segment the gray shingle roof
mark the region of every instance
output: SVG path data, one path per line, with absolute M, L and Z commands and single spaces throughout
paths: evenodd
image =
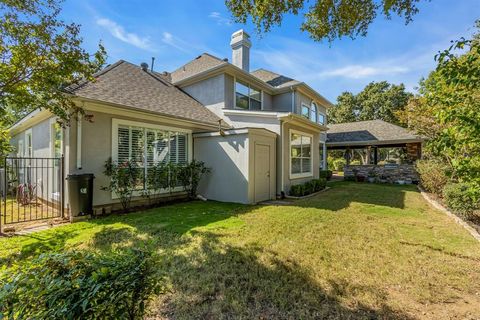
M 301 83 L 301 82 L 291 78 L 281 75 L 265 69 L 259 69 L 252 72 L 251 73 L 252 75 L 274 87 L 279 88 L 286 87 Z
M 327 132 L 327 144 L 341 144 L 356 143 L 377 141 L 380 143 L 410 141 L 423 141 L 422 137 L 416 135 L 404 128 L 381 120 L 372 120 L 368 121 L 363 121 L 328 125 L 329 129 Z
M 195 75 L 204 71 L 211 69 L 220 65 L 228 64 L 228 62 L 207 53 L 204 53 L 174 71 L 170 73 L 171 80 L 172 84 L 182 80 Z
M 161 114 L 194 121 L 212 124 L 217 124 L 220 118 L 197 101 L 177 87 L 171 84 L 168 77 L 161 74 L 144 71 L 138 66 L 122 60 L 121 60 L 101 71 L 95 75 L 96 81 L 90 82 L 84 82 L 78 85 L 68 87 L 66 90 L 76 96 L 112 103 L 159 113 Z

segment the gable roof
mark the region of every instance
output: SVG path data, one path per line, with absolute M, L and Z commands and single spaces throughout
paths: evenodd
M 175 83 L 195 75 L 207 70 L 217 67 L 221 65 L 228 65 L 228 62 L 207 53 L 204 53 L 174 71 L 170 73 L 171 81 L 173 83 Z
M 141 67 L 125 61 L 121 60 L 104 69 L 95 75 L 96 81 L 90 82 L 86 81 L 74 86 L 67 87 L 66 91 L 76 96 L 130 107 L 143 110 L 155 112 L 162 114 L 192 121 L 213 124 L 218 124 L 220 118 L 196 100 L 177 87 L 171 84 L 168 77 L 156 72 L 144 71 Z
M 332 146 L 337 145 L 350 145 L 373 144 L 385 144 L 413 142 L 419 142 L 424 141 L 422 137 L 416 135 L 404 128 L 381 120 L 370 120 L 368 121 L 364 121 L 335 124 L 329 124 L 329 129 L 327 132 L 327 144 Z
M 287 77 L 265 69 L 259 69 L 252 72 L 251 73 L 252 75 L 269 84 L 274 87 L 279 88 L 287 87 L 301 83 L 300 81 Z

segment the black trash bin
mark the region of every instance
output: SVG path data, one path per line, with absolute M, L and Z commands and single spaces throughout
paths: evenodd
M 90 215 L 93 213 L 93 182 L 94 178 L 95 178 L 93 174 L 72 174 L 67 176 L 68 186 L 69 201 L 70 209 L 70 217 L 73 218 L 81 216 Z

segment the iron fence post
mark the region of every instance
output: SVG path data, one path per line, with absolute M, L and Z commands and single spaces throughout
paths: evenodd
M 65 201 L 65 193 L 64 195 L 65 187 L 65 181 L 64 162 L 64 156 L 62 153 L 61 160 L 61 192 L 61 215 L 63 220 L 65 217 L 64 209 Z

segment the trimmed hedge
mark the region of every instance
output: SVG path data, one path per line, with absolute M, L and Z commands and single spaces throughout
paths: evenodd
M 314 179 L 305 183 L 302 184 L 292 185 L 290 189 L 289 195 L 291 196 L 300 197 L 308 195 L 319 191 L 324 189 L 326 186 L 326 178 L 321 178 L 317 179 Z
M 319 173 L 319 178 L 325 178 L 326 180 L 330 180 L 333 174 L 331 170 L 320 170 Z

